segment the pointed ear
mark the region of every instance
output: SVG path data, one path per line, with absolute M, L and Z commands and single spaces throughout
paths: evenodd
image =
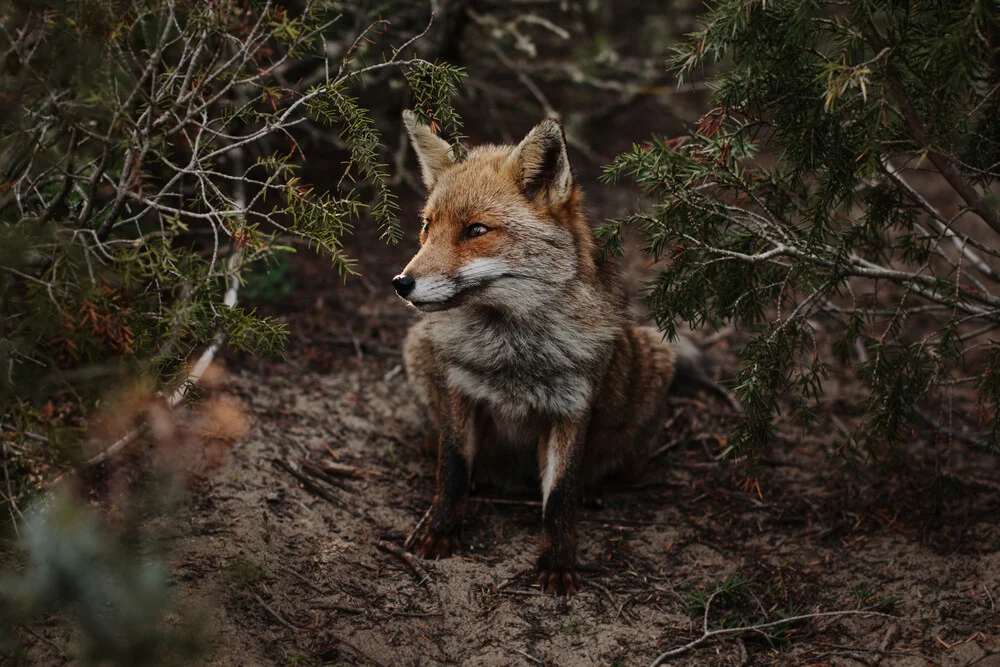
M 547 118 L 533 128 L 515 149 L 510 159 L 515 162 L 520 174 L 522 188 L 528 198 L 532 200 L 544 196 L 550 205 L 562 204 L 569 196 L 572 188 L 572 173 L 570 168 L 563 129 L 560 123 L 554 118 Z
M 454 157 L 451 150 L 451 146 L 443 139 L 435 134 L 429 127 L 418 122 L 416 115 L 410 110 L 404 110 L 402 116 L 412 144 L 420 165 L 424 184 L 429 193 L 441 174 L 454 164 Z

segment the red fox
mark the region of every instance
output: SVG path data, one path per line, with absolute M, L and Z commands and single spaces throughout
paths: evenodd
M 595 240 L 570 166 L 562 126 L 554 119 L 543 120 L 516 146 L 482 145 L 471 150 L 465 161 L 456 161 L 448 143 L 405 110 L 403 118 L 419 162 L 428 197 L 423 211 L 419 252 L 392 281 L 397 294 L 426 315 L 410 330 L 403 348 L 408 379 L 427 409 L 427 444 L 438 452 L 436 495 L 417 552 L 426 559 L 448 557 L 459 548 L 458 534 L 475 462 L 486 467 L 498 461 L 529 460 L 542 488 L 543 527 L 536 579 L 544 592 L 561 595 L 576 592 L 582 584 L 576 569 L 575 510 L 580 492 L 605 476 L 644 465 L 651 442 L 663 424 L 670 389 L 701 387 L 725 394 L 703 371 L 694 345 L 671 347 L 654 328 L 628 324 L 624 297 L 613 271 L 595 261 Z

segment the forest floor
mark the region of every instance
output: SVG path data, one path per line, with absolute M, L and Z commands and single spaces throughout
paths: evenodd
M 721 457 L 734 417 L 717 401 L 680 401 L 659 437 L 663 450 L 631 485 L 608 488 L 601 509 L 582 508 L 578 530 L 584 589 L 566 600 L 540 594 L 532 576 L 542 513 L 535 497 L 501 497 L 494 489 L 474 489 L 459 556 L 431 563 L 405 555 L 407 538 L 429 507 L 434 489 L 434 460 L 422 452 L 421 417 L 401 365 L 399 344 L 416 315 L 390 293 L 389 280 L 415 248 L 411 239 L 395 249 L 378 242 L 372 230 L 360 230 L 350 249 L 365 276 L 342 285 L 323 261 L 302 253 L 293 264 L 291 293 L 269 308 L 287 322 L 292 334 L 284 361 L 228 357 L 226 377 L 215 390 L 236 398 L 250 421 L 250 432 L 210 469 L 191 479 L 187 503 L 162 528 L 159 547 L 167 554 L 174 594 L 182 603 L 205 609 L 208 665 L 648 665 L 661 653 L 699 639 L 706 625 L 711 630 L 772 622 L 788 615 L 839 612 L 782 626 L 717 635 L 672 659 L 671 665 L 883 665 L 1000 667 L 1000 460 L 955 442 L 949 447 L 922 432 L 887 466 L 854 466 L 844 452 L 847 434 L 857 425 L 863 388 L 849 368 L 833 367 L 812 428 L 780 422 L 773 450 L 764 460 L 758 490 L 744 491 L 742 470 Z M 36 626 L 27 654 L 34 664 L 68 663 L 60 644 L 73 641 L 52 624 Z M 724 378 L 736 372 L 743 333 L 711 337 L 697 333 Z M 633 258 L 625 275 L 635 289 L 643 270 Z
M 400 549 L 432 501 L 435 461 L 421 452 L 421 417 L 404 377 L 397 348 L 414 315 L 382 288 L 396 266 L 388 265 L 371 288 L 317 290 L 313 303 L 289 316 L 295 338 L 284 363 L 233 363 L 226 389 L 242 401 L 253 420 L 251 437 L 234 447 L 229 461 L 194 494 L 189 526 L 171 542 L 178 592 L 216 601 L 213 664 L 539 665 L 647 665 L 660 653 L 701 636 L 705 598 L 721 588 L 709 612 L 710 628 L 774 621 L 783 614 L 867 610 L 882 614 L 832 616 L 805 621 L 783 629 L 714 638 L 674 660 L 676 664 L 1000 666 L 1000 484 L 996 459 L 956 447 L 946 467 L 930 457 L 931 443 L 917 442 L 891 475 L 851 470 L 839 453 L 857 387 L 847 374 L 831 379 L 816 427 L 807 434 L 788 426 L 765 464 L 760 495 L 741 491 L 741 475 L 730 462 L 717 460 L 729 425 L 726 407 L 714 402 L 678 402 L 672 422 L 660 435 L 666 449 L 631 486 L 608 489 L 602 509 L 582 509 L 579 530 L 585 589 L 568 600 L 544 596 L 532 583 L 541 516 L 537 498 L 503 498 L 487 488 L 474 491 L 459 557 L 437 562 L 406 561 L 379 544 Z M 355 478 L 292 477 L 304 459 L 322 468 L 330 462 L 358 469 Z M 727 376 L 735 367 L 734 346 L 725 338 L 709 350 Z M 307 265 L 296 279 L 299 284 L 324 284 L 323 266 Z

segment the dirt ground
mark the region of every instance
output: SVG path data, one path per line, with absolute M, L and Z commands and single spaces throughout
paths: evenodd
M 385 276 L 373 275 L 374 290 L 322 289 L 310 309 L 290 315 L 296 337 L 285 363 L 232 362 L 226 389 L 243 401 L 253 420 L 252 434 L 194 495 L 189 522 L 170 539 L 177 594 L 212 602 L 214 629 L 210 664 L 549 665 L 647 665 L 661 652 L 699 638 L 703 624 L 696 597 L 726 580 L 740 584 L 710 615 L 711 627 L 771 621 L 785 614 L 873 609 L 886 615 L 844 615 L 809 620 L 773 637 L 754 633 L 718 637 L 675 659 L 676 664 L 1000 665 L 1000 490 L 995 459 L 959 450 L 942 473 L 940 463 L 914 456 L 903 461 L 904 475 L 881 477 L 849 469 L 834 452 L 844 439 L 832 416 L 845 403 L 834 391 L 818 428 L 808 436 L 789 428 L 766 463 L 760 496 L 740 491 L 740 476 L 730 463 L 715 460 L 724 442 L 727 409 L 715 403 L 681 402 L 661 441 L 668 447 L 631 486 L 608 489 L 601 509 L 583 508 L 579 532 L 586 590 L 568 600 L 543 596 L 533 585 L 532 569 L 540 527 L 540 508 L 535 498 L 500 498 L 489 489 L 476 489 L 465 525 L 462 556 L 444 561 L 409 563 L 379 546 L 380 541 L 400 548 L 429 505 L 433 491 L 433 461 L 420 452 L 420 417 L 401 368 L 397 345 L 413 315 L 379 286 Z M 329 462 L 355 467 L 362 477 L 317 477 L 303 471 L 302 459 L 321 467 Z M 735 365 L 734 345 L 727 339 L 710 348 L 726 375 Z M 301 266 L 298 281 L 322 281 L 322 266 Z M 846 378 L 839 393 L 852 390 Z
M 855 612 L 805 620 L 777 630 L 724 634 L 701 643 L 670 663 L 689 665 L 924 665 L 997 667 L 1000 663 L 1000 489 L 997 459 L 955 445 L 946 457 L 920 433 L 893 475 L 853 469 L 838 452 L 854 419 L 850 401 L 860 390 L 847 371 L 833 373 L 817 426 L 806 434 L 788 424 L 764 465 L 760 494 L 742 492 L 740 470 L 719 457 L 732 416 L 718 402 L 680 401 L 660 437 L 664 450 L 631 485 L 608 488 L 601 506 L 582 509 L 579 530 L 585 589 L 569 600 L 543 596 L 533 584 L 532 568 L 541 526 L 538 498 L 500 497 L 495 490 L 475 488 L 459 557 L 432 563 L 398 555 L 432 500 L 434 461 L 421 452 L 420 416 L 405 379 L 397 347 L 414 316 L 383 287 L 412 247 L 389 249 L 362 237 L 355 248 L 367 276 L 346 288 L 334 282 L 323 263 L 304 258 L 294 269 L 295 291 L 279 308 L 293 333 L 286 361 L 230 359 L 223 390 L 237 398 L 253 421 L 249 438 L 233 446 L 222 467 L 202 477 L 161 543 L 169 555 L 175 594 L 181 602 L 202 608 L 208 615 L 209 665 L 355 664 L 360 665 L 648 665 L 661 653 L 701 637 L 705 598 L 722 586 L 709 611 L 709 629 L 770 622 L 789 614 Z M 736 332 L 707 346 L 723 376 L 733 373 L 742 336 Z M 40 665 L 66 662 L 41 640 L 30 649 Z
M 649 665 L 660 653 L 696 641 L 708 629 L 723 630 L 812 613 L 830 614 L 757 631 L 722 632 L 669 661 L 684 665 L 922 665 L 999 667 L 1000 658 L 1000 459 L 915 432 L 913 446 L 896 453 L 891 471 L 851 464 L 842 449 L 860 414 L 855 406 L 863 389 L 847 368 L 833 368 L 815 426 L 807 431 L 785 422 L 760 474 L 760 493 L 742 491 L 742 470 L 720 457 L 733 417 L 718 401 L 680 401 L 660 436 L 661 448 L 640 480 L 607 489 L 601 506 L 581 509 L 578 533 L 585 590 L 568 600 L 544 596 L 532 583 L 542 511 L 535 497 L 501 497 L 494 489 L 474 489 L 459 557 L 430 563 L 405 555 L 405 541 L 432 502 L 435 462 L 421 452 L 421 418 L 402 369 L 398 346 L 415 315 L 390 293 L 389 280 L 415 248 L 412 238 L 395 249 L 381 244 L 372 229 L 361 228 L 350 248 L 364 275 L 343 286 L 323 260 L 300 254 L 291 275 L 294 290 L 270 308 L 289 324 L 291 337 L 285 361 L 225 358 L 228 376 L 219 390 L 236 397 L 251 420 L 250 436 L 232 446 L 218 467 L 193 480 L 186 505 L 162 529 L 160 548 L 167 553 L 175 598 L 206 614 L 207 662 L 213 665 Z M 68 664 L 58 624 L 38 625 L 26 640 L 32 664 Z M 746 334 L 695 332 L 725 378 L 734 372 Z M 591 199 L 599 217 L 621 211 L 629 195 L 592 185 Z M 630 259 L 626 277 L 634 293 L 643 279 L 642 259 Z M 404 202 L 403 220 L 414 215 L 413 204 Z

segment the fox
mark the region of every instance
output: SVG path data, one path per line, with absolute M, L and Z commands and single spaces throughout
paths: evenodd
M 615 473 L 636 473 L 644 464 L 669 411 L 668 395 L 705 389 L 729 397 L 705 372 L 699 350 L 691 343 L 671 344 L 653 327 L 631 324 L 617 273 L 597 252 L 597 243 L 568 155 L 564 130 L 556 118 L 542 120 L 516 145 L 478 145 L 459 161 L 451 145 L 406 109 L 403 118 L 428 196 L 422 210 L 418 252 L 392 281 L 396 294 L 422 314 L 403 341 L 406 376 L 425 412 L 425 446 L 437 454 L 435 495 L 416 551 L 426 559 L 448 558 L 460 548 L 459 535 L 475 466 L 527 471 L 541 485 L 542 527 L 535 582 L 547 594 L 570 595 L 582 588 L 576 557 L 576 511 L 581 494 Z

